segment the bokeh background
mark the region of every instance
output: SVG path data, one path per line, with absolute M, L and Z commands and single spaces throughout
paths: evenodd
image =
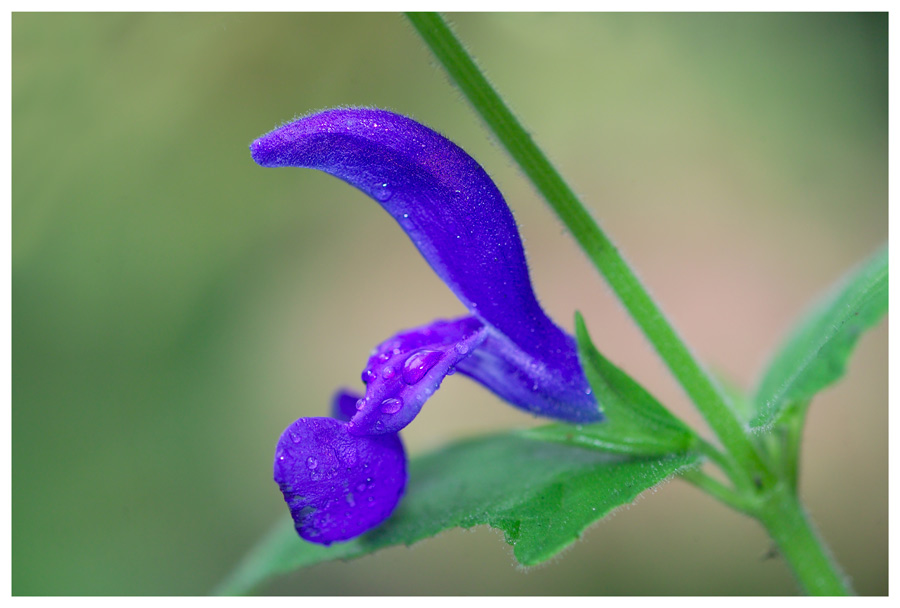
M 333 178 L 310 171 L 259 169 L 247 149 L 252 139 L 296 115 L 335 105 L 375 105 L 408 114 L 448 135 L 482 163 L 504 192 L 521 226 L 537 293 L 551 315 L 571 331 L 573 311 L 582 310 L 598 346 L 680 415 L 702 425 L 683 395 L 567 234 L 446 78 L 405 20 L 394 14 L 14 14 L 12 21 L 13 232 L 12 579 L 14 594 L 206 594 L 286 510 L 270 475 L 274 442 L 296 417 L 325 414 L 334 388 L 356 384 L 370 348 L 399 330 L 464 311 L 377 204 Z M 887 239 L 887 16 L 874 14 L 451 14 L 457 30 L 502 93 L 638 271 L 699 357 L 738 387 L 750 388 L 787 327 L 814 297 Z M 577 545 L 543 567 L 521 571 L 498 534 L 486 528 L 461 531 L 346 563 L 325 564 L 287 576 L 260 590 L 264 594 L 790 594 L 797 590 L 783 561 L 765 558 L 770 545 L 760 527 L 676 480 L 592 528 Z M 813 403 L 804 453 L 802 490 L 811 514 L 861 594 L 887 593 L 887 322 L 862 338 L 845 380 Z M 461 437 L 538 423 L 460 377 L 451 378 L 403 435 L 413 455 Z

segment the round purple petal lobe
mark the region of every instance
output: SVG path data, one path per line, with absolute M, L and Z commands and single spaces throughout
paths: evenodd
M 300 536 L 308 541 L 326 545 L 355 537 L 378 525 L 389 517 L 402 495 L 407 480 L 405 452 L 398 434 L 355 436 L 347 433 L 347 424 L 331 418 L 302 418 L 290 425 L 281 436 L 276 449 L 274 467 L 274 478 L 280 487 L 295 523 L 295 527 Z

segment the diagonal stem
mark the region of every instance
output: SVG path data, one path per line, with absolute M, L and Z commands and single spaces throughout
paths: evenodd
M 848 580 L 822 541 L 794 491 L 786 484 L 781 484 L 769 495 L 756 512 L 756 516 L 764 525 L 806 593 L 813 595 L 828 595 L 839 596 L 852 594 L 853 590 Z
M 407 13 L 408 19 L 466 97 L 569 230 L 636 322 L 704 417 L 725 449 L 722 455 L 713 448 L 709 452 L 735 484 L 736 493 L 701 473 L 688 480 L 733 507 L 753 515 L 765 526 L 808 593 L 841 595 L 853 592 L 811 525 L 791 483 L 785 484 L 770 467 L 731 407 L 725 394 L 694 357 L 615 247 L 486 79 L 442 17 L 435 13 Z
M 763 483 L 773 482 L 772 474 L 728 405 L 726 396 L 693 356 L 616 248 L 490 84 L 441 16 L 435 13 L 407 13 L 409 20 L 476 110 L 544 197 L 605 279 L 700 411 L 732 458 L 745 466 L 732 468 L 743 471 L 744 479 L 734 481 L 744 486 L 750 480 Z

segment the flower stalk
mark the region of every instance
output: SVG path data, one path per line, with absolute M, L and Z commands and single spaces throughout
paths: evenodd
M 490 84 L 441 16 L 435 13 L 407 13 L 409 20 L 482 118 L 519 165 L 574 237 L 668 366 L 685 391 L 697 406 L 728 452 L 736 459 L 751 466 L 750 477 L 772 482 L 772 476 L 740 422 L 735 418 L 727 404 L 727 397 L 696 360 L 613 244 Z
M 728 397 L 695 358 L 613 244 L 494 89 L 441 16 L 436 13 L 407 13 L 407 17 L 435 56 L 490 129 L 526 174 L 576 240 L 628 311 L 710 426 L 724 449 L 713 461 L 720 466 L 735 486 L 729 489 L 702 473 L 693 474 L 688 481 L 730 506 L 755 517 L 765 526 L 807 593 L 814 594 L 841 595 L 851 592 L 848 584 L 813 529 L 797 496 L 795 480 L 786 478 L 771 462 L 771 456 L 760 443 L 754 440 L 729 405 Z M 709 445 L 708 455 L 716 450 Z
M 779 484 L 772 493 L 767 496 L 756 512 L 756 516 L 766 528 L 782 556 L 790 566 L 805 592 L 810 595 L 836 596 L 851 595 L 853 591 L 847 579 L 833 558 L 814 528 L 797 496 L 788 484 Z

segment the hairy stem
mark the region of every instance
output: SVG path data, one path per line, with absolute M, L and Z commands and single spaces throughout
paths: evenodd
M 736 492 L 732 489 L 727 487 L 701 470 L 695 469 L 683 472 L 680 476 L 684 480 L 717 499 L 721 502 L 741 512 L 752 515 L 753 513 L 753 505 L 746 499 L 744 495 Z
M 780 553 L 788 563 L 806 593 L 812 595 L 852 595 L 852 589 L 848 581 L 813 527 L 803 507 L 789 485 L 785 484 L 778 487 L 761 505 L 756 514 L 757 518 L 761 521 L 778 547 Z
M 747 479 L 773 480 L 760 455 L 727 404 L 727 397 L 693 356 L 619 252 L 487 80 L 441 16 L 435 13 L 408 13 L 407 17 L 457 85 L 572 234 L 698 408 L 732 458 L 745 465 L 735 470 L 745 471 Z
M 732 490 L 702 472 L 688 473 L 687 480 L 734 508 L 752 514 L 764 524 L 807 593 L 845 595 L 851 591 L 843 576 L 814 531 L 796 494 L 792 480 L 785 483 L 784 472 L 770 466 L 766 455 L 761 452 L 729 405 L 727 396 L 694 357 L 613 244 L 490 84 L 441 16 L 435 13 L 407 13 L 408 19 L 455 83 L 575 238 L 692 400 L 720 441 L 724 452 L 707 445 L 705 451 L 736 485 Z

